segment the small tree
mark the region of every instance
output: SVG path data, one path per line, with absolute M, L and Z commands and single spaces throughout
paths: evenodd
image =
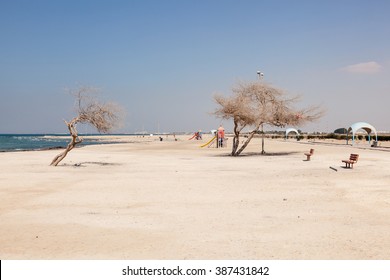
M 81 87 L 75 91 L 71 91 L 71 94 L 76 98 L 76 110 L 77 116 L 68 122 L 64 121 L 71 135 L 71 140 L 64 151 L 56 156 L 52 161 L 50 165 L 53 166 L 57 166 L 75 146 L 81 143 L 83 139 L 79 137 L 76 127 L 77 123 L 88 124 L 96 128 L 100 133 L 107 133 L 112 129 L 118 125 L 121 119 L 121 114 L 122 110 L 121 107 L 113 103 L 102 103 L 97 100 L 94 94 L 96 89 L 89 87 Z
M 232 90 L 234 94 L 230 97 L 225 97 L 218 95 L 215 96 L 215 100 L 220 107 L 213 114 L 224 119 L 233 119 L 234 125 L 234 133 L 233 144 L 231 156 L 238 156 L 247 146 L 255 134 L 265 124 L 273 126 L 282 127 L 289 125 L 297 125 L 309 121 L 313 121 L 321 117 L 323 114 L 319 107 L 310 107 L 305 109 L 297 110 L 293 109 L 292 104 L 299 100 L 297 97 L 287 98 L 285 93 L 281 90 L 262 82 L 252 82 L 248 83 L 240 83 Z M 240 134 L 244 128 L 249 126 L 253 127 L 246 141 L 240 146 Z

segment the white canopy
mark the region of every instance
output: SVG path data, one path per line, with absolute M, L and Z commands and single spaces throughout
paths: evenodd
M 287 139 L 289 133 L 291 132 L 295 132 L 297 135 L 298 137 L 300 135 L 298 131 L 294 128 L 290 128 L 286 129 L 285 139 L 286 138 Z
M 363 130 L 367 132 L 369 138 L 369 142 L 371 140 L 370 136 L 372 132 L 375 134 L 376 138 L 375 138 L 377 142 L 377 133 L 375 127 L 365 122 L 358 122 L 353 124 L 348 128 L 347 135 L 347 144 L 348 142 L 348 136 L 351 131 L 352 131 L 352 141 L 354 142 L 356 132 L 359 130 Z

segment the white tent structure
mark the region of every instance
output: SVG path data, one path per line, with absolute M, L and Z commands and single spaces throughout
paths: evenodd
M 294 132 L 296 133 L 298 137 L 300 136 L 299 132 L 294 128 L 288 128 L 287 130 L 286 128 L 285 138 L 287 141 L 288 135 L 289 133 Z
M 376 140 L 374 141 L 377 141 L 377 132 L 374 126 L 365 122 L 358 122 L 353 124 L 348 128 L 347 133 L 347 145 L 348 143 L 348 136 L 352 131 L 352 143 L 354 143 L 355 135 L 358 130 L 363 130 L 367 132 L 368 136 L 369 142 L 371 142 L 371 133 L 374 133 L 376 138 L 375 138 Z

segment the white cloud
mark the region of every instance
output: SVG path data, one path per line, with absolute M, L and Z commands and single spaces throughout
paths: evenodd
M 343 68 L 341 68 L 341 72 L 342 71 L 350 73 L 365 73 L 369 74 L 376 73 L 380 72 L 382 70 L 382 66 L 378 63 L 374 61 L 369 61 L 371 62 L 360 63 L 352 65 L 347 66 Z

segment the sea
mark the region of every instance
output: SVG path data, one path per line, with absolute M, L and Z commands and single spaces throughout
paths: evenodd
M 69 135 L 60 134 L 0 134 L 0 152 L 20 151 L 43 150 L 56 149 L 65 148 L 69 142 L 71 138 Z M 117 142 L 99 139 L 98 135 L 88 135 L 89 137 L 82 140 L 84 141 L 78 145 L 81 146 L 99 144 L 108 144 L 117 143 Z M 81 137 L 84 135 L 80 135 Z

